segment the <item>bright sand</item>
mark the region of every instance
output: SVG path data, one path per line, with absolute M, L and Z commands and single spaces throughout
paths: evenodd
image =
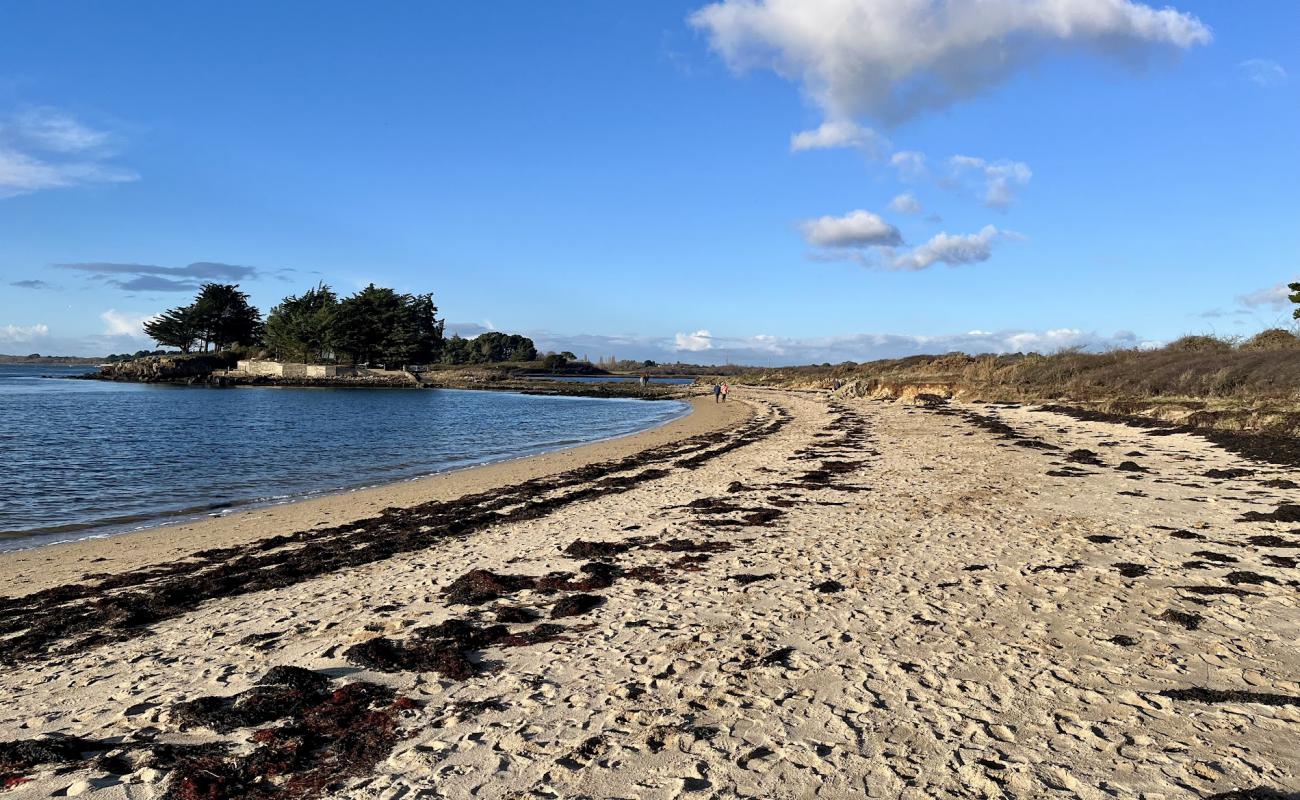
M 56 732 L 109 738 L 156 726 L 162 738 L 213 737 L 209 731 L 180 732 L 167 708 L 179 700 L 244 691 L 271 666 L 291 664 L 390 686 L 418 704 L 400 717 L 401 741 L 365 775 L 345 780 L 331 795 L 351 798 L 482 797 L 1188 797 L 1259 786 L 1300 791 L 1300 622 L 1296 586 L 1294 523 L 1238 520 L 1300 499 L 1300 491 L 1264 485 L 1295 471 L 1251 463 L 1191 435 L 1152 436 L 1143 430 L 1015 408 L 951 407 L 1000 420 L 1017 432 L 1005 439 L 973 417 L 898 404 L 741 388 L 725 408 L 702 402 L 693 414 L 658 430 L 574 450 L 186 525 L 0 557 L 9 592 L 17 594 L 99 573 L 174 561 L 189 552 L 373 515 L 382 508 L 445 499 L 613 458 L 709 430 L 733 430 L 788 414 L 780 430 L 690 467 L 669 460 L 661 477 L 417 550 L 275 589 L 214 600 L 119 643 L 8 668 L 0 676 L 0 741 Z M 451 605 L 441 590 L 472 568 L 533 577 L 582 567 L 562 549 L 577 540 L 634 543 L 615 564 L 663 568 L 664 584 L 626 577 L 593 592 L 604 602 L 585 614 L 558 620 L 570 628 L 560 640 L 475 653 L 479 673 L 459 682 L 432 672 L 372 672 L 348 663 L 345 648 L 382 634 L 401 642 L 417 627 L 475 615 L 476 606 Z M 117 778 L 91 768 L 58 775 L 47 765 L 7 796 L 40 798 L 71 788 L 106 798 L 162 796 L 169 777 L 143 768 Z M 652 549 L 680 538 L 732 548 L 681 567 L 681 553 Z M 499 601 L 547 611 L 563 596 L 524 589 Z M 1230 697 L 1160 694 L 1196 687 L 1257 693 Z M 1243 467 L 1255 474 L 1214 480 L 1205 471 Z M 1100 463 L 1067 462 L 1066 452 L 1094 450 Z M 222 737 L 247 751 L 250 730 Z M 1117 470 L 1127 460 L 1148 471 Z

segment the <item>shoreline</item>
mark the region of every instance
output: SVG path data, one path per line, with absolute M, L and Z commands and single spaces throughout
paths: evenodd
M 82 579 L 87 574 L 114 573 L 172 561 L 205 549 L 234 546 L 283 533 L 345 523 L 373 516 L 388 508 L 402 508 L 433 500 L 446 500 L 554 474 L 601 461 L 613 459 L 744 421 L 755 412 L 743 401 L 728 405 L 713 404 L 705 397 L 681 397 L 691 406 L 684 414 L 644 430 L 576 445 L 389 482 L 327 491 L 277 503 L 244 505 L 228 513 L 183 521 L 163 522 L 149 527 L 0 552 L 0 597 L 14 597 Z
M 675 416 L 631 433 L 617 433 L 585 441 L 543 444 L 530 447 L 513 454 L 464 463 L 463 459 L 422 474 L 314 489 L 292 493 L 219 502 L 85 523 L 70 523 L 62 527 L 24 532 L 0 531 L 0 555 L 84 541 L 106 539 L 166 527 L 198 522 L 242 512 L 279 506 L 410 482 L 450 473 L 545 455 L 567 449 L 586 446 L 647 432 L 671 423 L 693 412 L 688 394 L 673 398 L 661 397 L 654 400 L 676 400 L 689 406 Z M 479 391 L 474 389 L 439 388 L 446 392 Z M 621 400 L 636 400 L 632 397 L 613 397 L 600 399 Z M 571 396 L 566 394 L 543 395 L 556 398 Z M 331 388 L 327 387 L 291 387 L 296 388 Z M 260 388 L 283 388 L 269 386 Z
M 426 489 L 412 506 L 359 508 L 356 493 L 338 499 L 357 520 L 302 528 L 241 514 L 263 537 L 67 583 L 21 599 L 0 599 L 3 733 L 15 798 L 90 795 L 109 800 L 196 796 L 233 800 L 281 785 L 305 786 L 299 798 L 415 797 L 431 788 L 445 796 L 683 797 L 707 787 L 720 796 L 1003 796 L 1093 795 L 1280 797 L 1300 786 L 1300 761 L 1293 745 L 1300 695 L 1293 638 L 1300 496 L 1287 468 L 1250 460 L 1187 432 L 1161 433 L 1014 404 L 910 404 L 749 389 L 741 407 L 696 401 L 698 412 L 677 422 L 716 430 L 682 439 L 669 425 L 642 435 L 642 451 L 621 438 L 585 449 L 631 456 L 597 462 L 560 451 L 574 468 L 533 480 L 487 479 L 494 467 L 444 476 L 444 501 Z M 465 475 L 493 488 L 466 495 Z M 405 487 L 388 487 L 376 500 L 390 503 Z

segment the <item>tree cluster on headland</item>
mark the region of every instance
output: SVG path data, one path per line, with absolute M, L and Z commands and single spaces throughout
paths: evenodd
M 322 283 L 298 295 L 288 296 L 271 309 L 265 320 L 237 285 L 209 283 L 203 285 L 192 303 L 165 311 L 145 324 L 145 333 L 163 346 L 175 347 L 183 353 L 219 351 L 237 348 L 256 350 L 275 360 L 313 363 L 394 364 L 471 364 L 536 360 L 538 353 L 531 338 L 492 331 L 471 339 L 444 336 L 444 325 L 431 294 L 408 294 L 372 284 L 342 299 L 331 287 Z

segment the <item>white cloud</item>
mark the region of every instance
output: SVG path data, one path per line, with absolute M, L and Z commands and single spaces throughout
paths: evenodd
M 1211 31 L 1193 15 L 1127 0 L 930 0 L 719 0 L 692 13 L 690 23 L 708 34 L 711 46 L 735 72 L 768 67 L 787 79 L 798 82 L 831 119 L 848 119 L 868 115 L 891 122 L 903 121 L 927 109 L 943 108 L 994 86 L 1042 54 L 1069 45 L 1089 48 L 1098 53 L 1133 58 L 1158 45 L 1185 49 L 1211 41 Z
M 957 155 L 948 159 L 955 178 L 961 179 L 974 174 L 982 183 L 985 204 L 991 207 L 1004 208 L 1013 202 L 1018 189 L 1028 184 L 1033 174 L 1027 164 L 1018 161 L 1002 160 L 991 162 L 975 157 Z
M 109 134 L 89 128 L 71 116 L 51 108 L 36 108 L 25 110 L 13 116 L 5 126 L 11 138 L 36 149 L 60 153 L 73 153 L 102 148 L 109 141 Z
M 86 184 L 127 182 L 140 179 L 136 172 L 107 163 L 112 154 L 107 148 L 110 138 L 107 133 L 89 128 L 70 116 L 51 109 L 30 109 L 0 119 L 0 199 L 51 189 L 66 188 Z
M 790 150 L 795 152 L 820 149 L 853 148 L 861 150 L 873 158 L 879 158 L 891 148 L 890 142 L 872 129 L 860 126 L 850 120 L 827 121 L 815 129 L 796 133 L 791 137 Z
M 675 336 L 675 344 L 673 349 L 678 351 L 701 352 L 713 348 L 712 336 L 708 330 L 702 329 L 688 334 L 679 332 Z
M 922 205 L 911 192 L 907 192 L 894 197 L 889 204 L 889 208 L 895 212 L 907 214 L 920 214 L 923 210 Z
M 815 246 L 838 248 L 856 248 L 874 246 L 892 246 L 901 244 L 902 238 L 898 230 L 876 214 L 863 210 L 854 210 L 841 217 L 825 216 L 801 223 L 801 229 L 807 242 Z
M 1286 82 L 1288 78 L 1288 72 L 1278 63 L 1269 59 L 1253 58 L 1242 62 L 1238 66 L 1249 80 L 1261 86 L 1272 86 L 1281 84 Z
M 1237 297 L 1238 304 L 1247 308 L 1269 308 L 1275 310 L 1281 310 L 1291 304 L 1288 296 L 1292 293 L 1285 282 L 1280 282 L 1273 286 L 1257 290 Z
M 920 180 L 928 176 L 925 153 L 917 151 L 900 151 L 893 154 L 890 159 L 890 163 L 898 172 L 900 179 L 909 181 Z
M 917 271 L 925 269 L 937 263 L 942 263 L 954 266 L 971 264 L 986 261 L 991 257 L 994 245 L 1000 240 L 1024 238 L 1018 234 L 1001 230 L 989 224 L 975 234 L 953 235 L 943 232 L 936 235 L 926 242 L 909 252 L 890 255 L 886 262 L 888 267 L 896 270 Z
M 1151 346 L 1158 343 L 1145 341 L 1128 331 L 1119 331 L 1109 335 L 1063 326 L 1044 330 L 1005 329 L 998 331 L 973 330 L 969 332 L 926 336 L 883 333 L 861 333 L 824 337 L 793 338 L 768 335 L 724 336 L 709 334 L 693 349 L 679 346 L 683 340 L 699 334 L 680 334 L 669 340 L 645 336 L 568 336 L 534 332 L 530 334 L 540 349 L 609 355 L 633 359 L 651 359 L 662 363 L 683 360 L 695 363 L 769 365 L 789 365 L 896 358 L 921 354 L 938 355 L 958 351 L 974 354 L 1028 352 L 1050 353 L 1069 348 L 1092 350 Z
M 44 324 L 35 324 L 27 326 L 21 326 L 9 324 L 0 327 L 0 343 L 9 344 L 30 342 L 47 336 L 49 332 L 48 326 Z
M 129 312 L 120 312 L 114 309 L 110 309 L 101 313 L 100 317 L 106 327 L 102 335 L 109 336 L 130 336 L 140 338 L 146 337 L 143 330 L 144 323 L 154 318 L 155 315 L 141 314 L 136 314 Z

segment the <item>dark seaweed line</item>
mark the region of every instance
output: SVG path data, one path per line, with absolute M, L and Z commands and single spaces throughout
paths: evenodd
M 1061 414 L 1082 421 L 1112 423 L 1150 430 L 1158 430 L 1160 434 L 1184 433 L 1198 436 L 1233 453 L 1255 461 L 1290 467 L 1300 467 L 1300 439 L 1289 437 L 1198 428 L 1140 416 L 1110 413 L 1057 404 L 1049 404 L 1033 409 L 1040 412 Z
M 300 531 L 240 546 L 207 551 L 175 564 L 125 572 L 90 585 L 69 584 L 0 603 L 0 636 L 6 636 L 0 663 L 11 665 L 51 654 L 57 644 L 70 640 L 73 651 L 143 635 L 153 623 L 179 616 L 210 600 L 281 588 L 341 570 L 360 566 L 429 547 L 449 537 L 465 536 L 491 526 L 539 518 L 567 505 L 623 492 L 671 473 L 657 464 L 689 469 L 775 434 L 788 422 L 791 414 L 778 406 L 768 406 L 768 414 L 750 419 L 736 431 L 715 431 L 646 450 L 614 461 L 585 466 L 559 475 L 447 501 L 437 501 L 403 509 L 387 509 L 379 516 L 327 529 Z M 554 494 L 573 485 L 580 489 Z

